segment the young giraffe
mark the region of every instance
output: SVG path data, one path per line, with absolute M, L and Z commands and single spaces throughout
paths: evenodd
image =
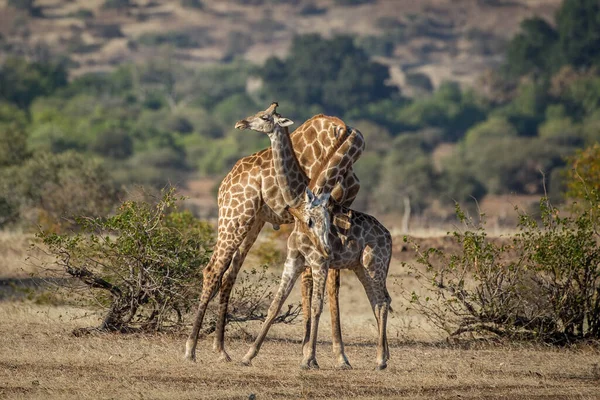
M 276 180 L 272 160 L 272 150 L 268 148 L 238 161 L 221 183 L 218 195 L 219 216 L 217 241 L 212 257 L 204 270 L 203 288 L 192 330 L 186 342 L 185 359 L 195 361 L 198 336 L 208 303 L 220 288 L 220 302 L 213 349 L 221 354 L 220 360 L 231 361 L 224 347 L 224 336 L 228 302 L 235 279 L 247 254 L 266 221 L 276 226 L 294 222 L 293 218 L 286 209 L 286 204 Z M 291 136 L 297 156 L 307 176 L 314 180 L 316 191 L 331 191 L 333 197 L 342 204 L 351 204 L 358 192 L 360 184 L 351 167 L 364 150 L 364 138 L 358 130 L 348 127 L 339 118 L 317 115 L 304 123 Z M 328 290 L 332 320 L 333 347 L 342 368 L 350 367 L 343 349 L 339 319 L 339 273 L 330 275 L 328 279 Z M 313 285 L 311 272 L 309 268 L 303 276 L 302 296 L 303 311 L 305 322 L 305 342 L 308 342 L 310 326 L 310 299 Z M 256 114 L 251 118 L 271 120 L 276 106 L 275 102 L 266 110 Z M 323 166 L 322 160 L 327 154 L 327 160 Z
M 366 292 L 377 321 L 379 333 L 376 369 L 386 369 L 389 353 L 386 333 L 387 313 L 391 299 L 386 287 L 386 280 L 392 252 L 392 240 L 389 231 L 372 216 L 333 204 L 331 215 L 327 207 L 328 193 L 318 198 L 310 191 L 308 178 L 304 175 L 297 159 L 286 127 L 293 123 L 275 113 L 272 118 L 275 124 L 262 120 L 253 120 L 247 125 L 251 129 L 266 133 L 270 138 L 276 177 L 291 213 L 295 219 L 295 227 L 288 240 L 288 253 L 279 289 L 268 311 L 267 317 L 257 338 L 243 359 L 242 364 L 248 365 L 257 354 L 271 325 L 289 294 L 297 278 L 307 265 L 312 269 L 314 282 L 310 337 L 308 344 L 304 348 L 304 356 L 301 368 L 318 368 L 316 357 L 316 342 L 320 315 L 322 310 L 324 290 L 328 269 L 351 269 L 356 273 Z M 304 185 L 297 185 L 296 176 L 303 176 Z

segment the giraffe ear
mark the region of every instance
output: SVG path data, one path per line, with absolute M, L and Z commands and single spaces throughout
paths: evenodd
M 291 120 L 287 118 L 284 117 L 280 117 L 276 119 L 276 123 L 280 126 L 283 127 L 285 127 L 289 126 L 295 123 Z

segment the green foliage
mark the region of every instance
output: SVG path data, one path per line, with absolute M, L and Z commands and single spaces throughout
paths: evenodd
M 522 136 L 535 136 L 537 132 L 537 128 L 539 124 L 544 118 L 544 112 L 547 106 L 549 99 L 547 91 L 547 85 L 542 82 L 524 82 L 518 86 L 514 99 L 508 104 L 493 111 L 492 114 L 496 116 L 507 118 Z
M 484 122 L 477 124 L 466 132 L 464 139 L 464 145 L 472 151 L 476 150 L 476 147 L 491 139 L 512 138 L 517 137 L 518 133 L 508 120 L 500 117 L 492 117 Z
M 598 220 L 591 209 L 571 217 L 561 217 L 559 211 L 544 198 L 540 202 L 541 223 L 526 214 L 520 214 L 519 232 L 509 238 L 494 239 L 489 237 L 483 224 L 476 224 L 457 207 L 457 215 L 464 224 L 464 230 L 458 230 L 449 234 L 459 249 L 447 252 L 433 248 L 423 251 L 413 243 L 418 255 L 416 262 L 419 266 L 409 265 L 411 272 L 421 279 L 425 292 L 412 293 L 411 299 L 413 306 L 436 325 L 452 335 L 459 335 L 468 332 L 560 344 L 570 343 L 580 340 L 600 338 L 600 253 L 598 247 Z M 598 206 L 600 198 L 595 197 L 594 207 Z
M 42 62 L 36 62 L 30 63 L 20 58 L 8 57 L 0 67 L 0 100 L 11 102 L 22 108 L 27 108 L 36 97 L 49 95 L 57 89 L 63 87 L 67 84 L 67 72 L 65 68 L 62 64 L 50 62 L 46 63 Z
M 583 138 L 581 132 L 581 127 L 577 124 L 575 124 L 571 118 L 566 117 L 562 118 L 555 118 L 546 120 L 538 129 L 540 138 L 549 139 L 559 144 L 574 145 L 581 145 L 583 142 Z
M 0 169 L 0 191 L 4 203 L 15 213 L 19 213 L 23 222 L 34 225 L 40 225 L 49 230 L 60 230 L 70 226 L 72 222 L 72 217 L 82 215 L 106 215 L 115 204 L 118 191 L 109 174 L 100 163 L 81 154 L 70 152 L 59 154 L 37 153 L 18 166 Z
M 564 165 L 563 157 L 571 153 L 573 147 L 565 146 L 560 146 L 553 142 L 535 138 L 507 138 L 494 138 L 481 142 L 473 148 L 463 148 L 459 156 L 468 165 L 469 169 L 479 182 L 484 184 L 487 192 L 496 194 L 513 192 L 522 193 L 543 193 L 542 172 L 546 173 L 554 168 Z
M 115 215 L 104 218 L 83 218 L 79 220 L 81 233 L 60 235 L 44 231 L 37 235 L 56 259 L 56 263 L 68 274 L 81 280 L 91 288 L 90 298 L 97 297 L 107 306 L 108 310 L 99 329 L 109 331 L 123 331 L 137 326 L 145 330 L 162 330 L 175 323 L 182 324 L 184 316 L 195 303 L 201 287 L 202 267 L 208 262 L 214 237 L 213 229 L 208 223 L 195 219 L 190 213 L 177 211 L 176 203 L 181 200 L 172 189 L 163 192 L 160 199 L 154 204 L 141 201 L 130 201 L 122 204 Z M 99 293 L 99 289 L 103 289 L 106 293 Z
M 395 148 L 400 150 L 390 152 L 383 162 L 381 169 L 379 183 L 376 193 L 376 205 L 382 212 L 399 211 L 399 201 L 406 197 L 410 200 L 412 209 L 418 212 L 423 210 L 432 198 L 431 194 L 436 190 L 432 184 L 435 180 L 435 175 L 431 158 L 426 152 L 427 144 L 422 138 L 412 134 L 406 134 L 396 138 L 393 143 Z
M 427 127 L 437 127 L 445 130 L 445 139 L 449 141 L 453 141 L 461 137 L 468 128 L 480 121 L 484 119 L 485 115 L 482 109 L 468 92 L 463 93 L 457 83 L 451 82 L 445 82 L 440 87 L 431 97 L 418 100 L 400 110 L 398 114 L 397 119 L 403 123 L 416 129 Z
M 533 72 L 537 73 L 553 70 L 560 65 L 556 63 L 557 54 L 558 34 L 550 24 L 543 19 L 535 17 L 526 19 L 521 22 L 521 31 L 510 42 L 507 51 L 507 61 L 506 66 L 509 73 L 515 76 L 519 76 Z
M 598 45 L 600 41 L 600 4 L 594 0 L 564 0 L 562 5 L 556 15 L 557 29 L 560 37 L 559 41 L 561 51 L 567 63 L 571 64 L 578 67 L 588 67 L 592 65 L 597 65 L 600 61 L 600 49 Z
M 578 201 L 587 208 L 595 204 L 595 200 L 600 194 L 600 144 L 597 143 L 584 149 L 578 151 L 568 159 L 568 167 L 566 180 L 567 188 L 567 196 Z
M 266 92 L 272 98 L 285 99 L 307 105 L 319 104 L 336 114 L 378 100 L 390 97 L 396 90 L 389 86 L 384 83 L 389 77 L 388 69 L 383 65 L 370 61 L 366 53 L 362 50 L 356 47 L 351 37 L 339 36 L 325 40 L 318 35 L 306 35 L 294 37 L 289 56 L 284 60 L 272 57 L 268 59 L 260 73 L 265 83 Z
M 91 150 L 100 155 L 107 157 L 118 159 L 125 159 L 132 155 L 133 151 L 133 141 L 130 135 L 126 131 L 117 129 L 116 130 L 110 129 L 106 131 L 99 132 L 91 146 Z
M 27 145 L 27 134 L 25 130 L 27 121 L 25 113 L 16 107 L 6 103 L 0 103 L 0 168 L 21 163 L 28 156 Z
M 561 98 L 575 117 L 591 114 L 600 108 L 600 93 L 598 92 L 600 89 L 600 77 L 595 75 L 583 75 L 577 77 L 571 81 L 561 94 Z

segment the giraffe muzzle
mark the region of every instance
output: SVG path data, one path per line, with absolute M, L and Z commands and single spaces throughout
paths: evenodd
M 235 125 L 235 129 L 244 130 L 249 128 L 249 124 L 248 121 L 244 120 L 240 120 L 242 121 L 238 121 Z

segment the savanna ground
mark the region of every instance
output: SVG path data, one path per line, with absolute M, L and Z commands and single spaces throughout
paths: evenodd
M 586 345 L 570 348 L 555 348 L 536 345 L 478 341 L 473 339 L 460 342 L 447 341 L 421 317 L 406 310 L 402 292 L 417 286 L 407 276 L 399 261 L 412 258 L 411 250 L 402 249 L 401 238 L 396 238 L 396 251 L 388 280 L 395 310 L 391 315 L 388 328 L 391 356 L 388 369 L 382 372 L 373 371 L 375 355 L 375 324 L 365 296 L 356 278 L 349 273 L 343 273 L 341 291 L 342 323 L 347 353 L 354 369 L 350 371 L 336 371 L 330 348 L 329 316 L 326 307 L 322 320 L 318 356 L 321 369 L 317 371 L 300 371 L 302 327 L 299 323 L 274 326 L 259 355 L 250 367 L 242 367 L 235 362 L 242 357 L 260 326 L 259 322 L 229 325 L 227 335 L 227 345 L 234 362 L 229 364 L 217 362 L 217 356 L 211 351 L 212 335 L 200 342 L 197 364 L 183 362 L 182 355 L 187 329 L 177 334 L 105 334 L 74 337 L 71 330 L 98 324 L 100 315 L 90 309 L 51 302 L 3 300 L 0 305 L 0 398 L 117 398 L 122 399 L 155 398 L 187 399 L 206 398 L 213 399 L 250 398 L 253 393 L 256 399 L 287 398 L 521 398 L 590 399 L 600 397 L 600 348 Z M 24 261 L 27 238 L 22 235 L 0 234 L 0 276 L 27 277 L 28 267 Z M 438 238 L 422 239 L 426 245 L 448 243 Z M 292 301 L 299 299 L 299 291 L 296 286 Z M 254 261 L 250 256 L 247 266 Z

